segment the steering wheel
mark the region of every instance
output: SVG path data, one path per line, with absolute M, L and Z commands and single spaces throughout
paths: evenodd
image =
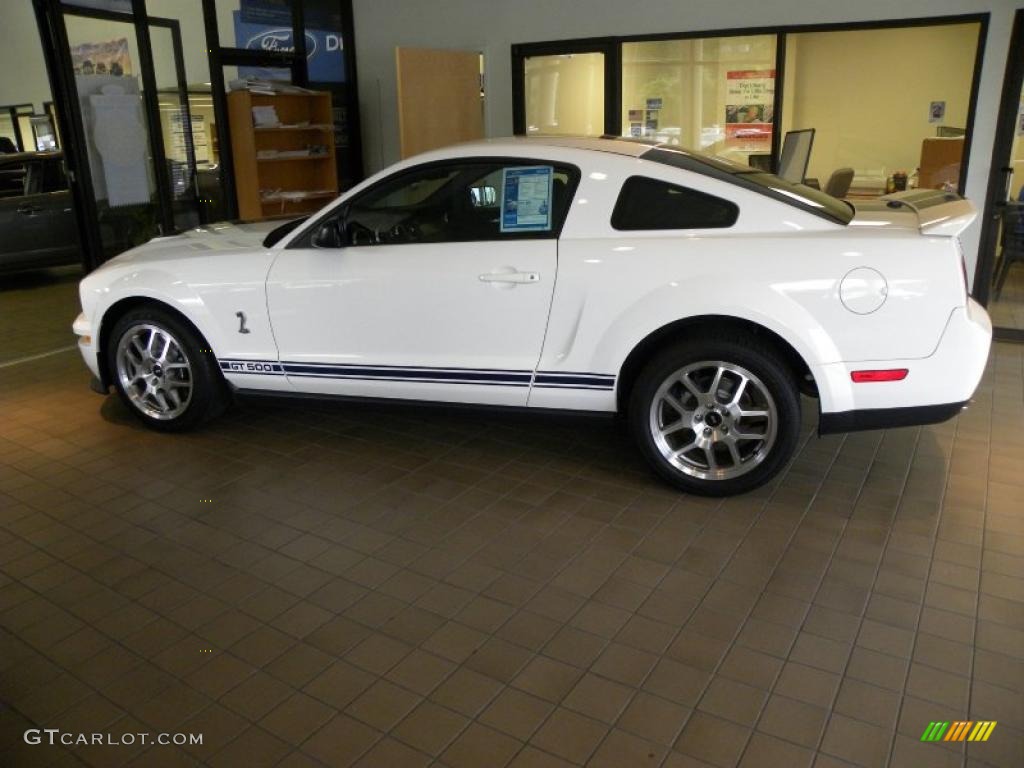
M 401 222 L 394 225 L 388 233 L 388 241 L 395 243 L 404 243 L 415 242 L 421 239 L 422 234 L 419 228 L 415 223 L 409 222 Z
M 348 222 L 348 234 L 350 244 L 354 246 L 369 245 L 376 244 L 379 240 L 377 233 L 368 227 L 355 221 Z

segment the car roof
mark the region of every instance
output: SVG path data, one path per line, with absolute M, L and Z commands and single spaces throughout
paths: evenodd
M 63 153 L 60 149 L 55 151 L 35 152 L 0 153 L 0 163 L 10 162 L 14 162 L 62 157 Z
M 485 152 L 489 153 L 500 152 L 502 148 L 512 148 L 521 149 L 526 146 L 533 147 L 541 146 L 606 152 L 631 157 L 639 157 L 657 145 L 657 142 L 641 141 L 609 136 L 596 137 L 592 136 L 544 136 L 532 135 L 486 139 L 459 144 L 451 148 L 458 150 L 460 154 L 467 152 Z

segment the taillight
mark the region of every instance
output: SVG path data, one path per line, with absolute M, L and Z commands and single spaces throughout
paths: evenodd
M 878 382 L 899 381 L 904 380 L 907 376 L 909 371 L 905 368 L 891 369 L 861 370 L 851 372 L 851 378 L 854 383 L 865 383 Z

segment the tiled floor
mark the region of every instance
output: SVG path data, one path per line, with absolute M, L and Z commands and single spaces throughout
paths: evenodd
M 1024 347 L 998 345 L 973 408 L 943 426 L 817 439 L 808 418 L 800 452 L 781 482 L 750 496 L 717 502 L 679 496 L 647 474 L 615 422 L 397 407 L 248 402 L 200 434 L 155 435 L 138 427 L 119 403 L 88 392 L 86 371 L 72 351 L 0 369 L 0 756 L 0 766 L 71 765 L 358 766 L 665 766 L 1019 766 L 1024 764 Z M 49 746 L 24 743 L 28 728 L 57 728 L 66 733 L 203 733 L 203 746 Z M 998 720 L 986 743 L 921 743 L 930 720 Z
M 83 275 L 79 267 L 61 267 L 42 271 L 0 275 L 0 364 L 76 344 L 70 324 L 78 312 L 78 282 Z
M 1011 329 L 1024 330 L 1024 263 L 1017 263 L 1009 271 L 999 296 L 995 297 L 995 291 L 993 287 L 993 300 L 990 306 L 990 314 L 994 325 Z

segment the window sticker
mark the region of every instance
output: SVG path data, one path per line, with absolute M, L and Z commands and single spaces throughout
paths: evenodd
M 552 210 L 553 168 L 549 166 L 529 166 L 503 168 L 500 232 L 549 231 L 552 226 Z

